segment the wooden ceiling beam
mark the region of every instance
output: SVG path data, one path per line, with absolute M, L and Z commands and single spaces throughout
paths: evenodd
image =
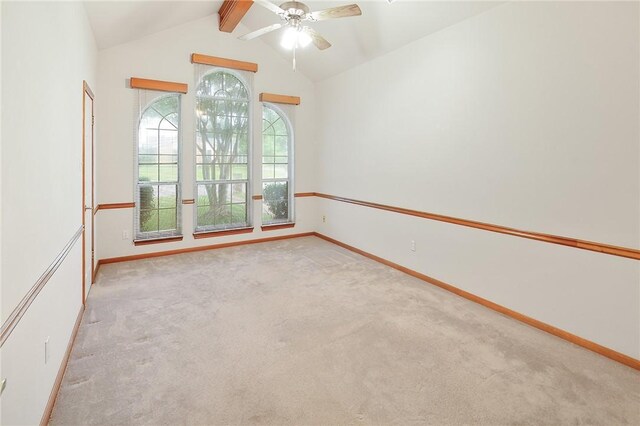
M 219 15 L 219 31 L 231 33 L 236 27 L 251 7 L 253 3 L 253 0 L 225 0 L 221 6 L 218 13 Z

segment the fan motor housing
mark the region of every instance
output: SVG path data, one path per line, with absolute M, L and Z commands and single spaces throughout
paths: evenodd
M 293 17 L 302 18 L 310 12 L 310 8 L 303 3 L 296 1 L 289 1 L 291 2 L 286 2 L 280 5 L 280 8 L 284 10 L 288 17 Z

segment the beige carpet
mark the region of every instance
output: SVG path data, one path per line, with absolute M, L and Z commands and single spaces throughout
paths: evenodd
M 51 424 L 299 424 L 556 424 L 640 424 L 640 373 L 319 239 L 308 237 L 103 266 L 89 300 L 51 420 Z

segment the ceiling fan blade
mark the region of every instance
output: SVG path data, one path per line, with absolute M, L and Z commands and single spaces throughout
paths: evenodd
M 307 15 L 309 20 L 316 21 L 339 18 L 345 17 L 358 16 L 362 14 L 361 10 L 357 4 L 348 5 L 325 9 L 320 11 L 312 12 L 311 14 Z
M 283 14 L 285 12 L 281 8 L 267 0 L 254 0 L 254 2 L 262 6 L 279 15 Z
M 282 28 L 283 25 L 278 23 L 279 24 L 274 24 L 260 29 L 249 33 L 239 37 L 240 40 L 250 40 L 258 37 L 281 28 Z
M 331 47 L 331 43 L 330 43 L 323 37 L 318 33 L 316 31 L 309 27 L 304 27 L 304 32 L 308 34 L 311 38 L 314 45 L 320 50 L 324 50 L 330 47 Z

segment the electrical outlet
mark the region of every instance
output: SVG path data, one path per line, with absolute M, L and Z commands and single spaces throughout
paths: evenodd
M 50 338 L 48 335 L 44 342 L 44 362 L 46 365 L 49 359 L 49 346 Z
M 416 245 L 415 240 L 411 240 L 410 243 L 410 248 L 412 252 L 415 252 L 416 250 Z
M 322 217 L 322 222 L 325 223 L 326 223 L 326 217 L 324 214 Z
M 122 233 L 122 239 L 125 240 L 129 239 L 129 234 L 128 230 L 123 230 Z

